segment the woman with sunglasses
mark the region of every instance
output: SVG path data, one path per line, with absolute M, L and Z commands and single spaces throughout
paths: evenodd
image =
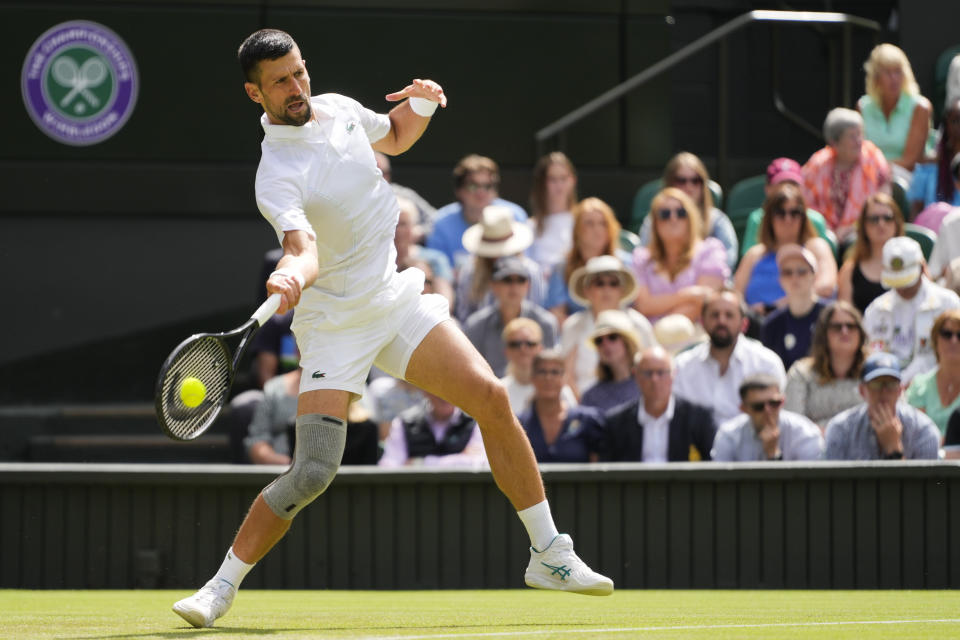
M 809 356 L 796 361 L 787 372 L 786 399 L 785 409 L 806 416 L 823 429 L 828 421 L 839 413 L 863 402 L 858 390 L 862 366 L 868 354 L 867 339 L 860 312 L 848 302 L 836 301 L 824 308 L 815 326 Z
M 764 213 L 760 229 L 760 242 L 749 249 L 742 259 L 734 277 L 734 287 L 743 294 L 748 305 L 756 312 L 762 315 L 785 303 L 785 293 L 780 285 L 775 253 L 786 244 L 797 244 L 806 248 L 815 256 L 818 266 L 814 288 L 816 295 L 825 298 L 833 298 L 837 283 L 837 269 L 832 250 L 825 240 L 819 237 L 806 214 L 807 207 L 801 190 L 794 183 L 784 182 L 777 185 L 764 202 Z
M 647 347 L 656 343 L 650 323 L 643 315 L 628 306 L 636 297 L 637 285 L 634 275 L 614 256 L 603 255 L 593 258 L 571 275 L 569 286 L 571 296 L 586 308 L 572 315 L 564 322 L 561 333 L 561 348 L 566 358 L 567 382 L 579 396 L 597 381 L 596 370 L 598 362 L 598 352 L 585 344 L 594 330 L 599 316 L 603 311 L 624 309 L 642 346 Z
M 856 240 L 851 250 L 852 254 L 845 260 L 838 274 L 838 299 L 852 303 L 862 314 L 872 301 L 886 291 L 880 282 L 882 268 L 882 248 L 885 242 L 893 237 L 904 235 L 904 221 L 901 210 L 891 196 L 883 193 L 878 193 L 869 197 L 865 202 L 861 216 L 857 223 Z
M 960 407 L 960 309 L 952 309 L 943 312 L 938 316 L 933 325 L 930 338 L 937 361 L 937 367 L 930 371 L 916 374 L 908 386 L 905 396 L 908 403 L 926 413 L 934 422 L 942 434 L 946 433 L 948 422 L 952 413 Z
M 583 310 L 585 308 L 570 296 L 568 284 L 573 272 L 582 267 L 592 258 L 603 255 L 616 255 L 621 261 L 626 263 L 630 257 L 629 253 L 619 248 L 619 236 L 621 227 L 612 208 L 604 201 L 595 197 L 588 197 L 573 206 L 573 226 L 572 245 L 564 260 L 551 268 L 546 295 L 543 306 L 553 313 L 561 326 L 566 318 L 572 314 Z
M 597 382 L 583 393 L 580 404 L 597 408 L 601 412 L 632 401 L 639 397 L 640 391 L 632 375 L 634 357 L 638 351 L 638 339 L 627 314 L 618 310 L 606 310 L 598 315 L 595 327 L 588 342 L 598 353 Z
M 688 152 L 680 152 L 668 161 L 663 174 L 663 184 L 667 187 L 674 187 L 684 192 L 695 204 L 700 220 L 699 229 L 701 238 L 712 237 L 716 239 L 724 246 L 727 265 L 732 270 L 739 256 L 738 238 L 729 217 L 722 211 L 716 207 L 709 187 L 710 177 L 703 162 L 695 154 Z M 649 215 L 643 221 L 639 234 L 643 245 L 648 245 L 652 230 L 653 221 Z
M 534 390 L 534 395 L 529 407 L 520 415 L 519 421 L 526 433 L 538 462 L 588 462 L 597 460 L 600 445 L 602 416 L 596 409 L 568 403 L 563 394 L 565 371 L 565 359 L 557 349 L 542 350 L 534 359 L 532 379 Z
M 693 200 L 682 190 L 668 186 L 654 197 L 648 219 L 654 220 L 650 241 L 647 246 L 635 249 L 632 266 L 638 283 L 635 309 L 653 322 L 672 314 L 683 314 L 696 323 L 700 318 L 700 306 L 705 295 L 710 289 L 719 290 L 730 274 L 723 245 L 715 238 L 702 239 L 700 235 L 701 217 Z

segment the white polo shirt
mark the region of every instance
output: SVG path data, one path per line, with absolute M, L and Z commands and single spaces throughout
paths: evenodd
M 376 318 L 378 309 L 389 310 L 400 296 L 421 293 L 423 282 L 415 277 L 419 270 L 396 274 L 394 236 L 399 211 L 395 194 L 377 167 L 371 145 L 389 132 L 391 125 L 388 115 L 374 113 L 351 98 L 336 94 L 324 94 L 310 99 L 315 118 L 303 126 L 273 125 L 263 114 L 261 121 L 265 134 L 256 181 L 256 200 L 261 213 L 273 226 L 281 243 L 285 231 L 305 230 L 317 240 L 319 275 L 314 284 L 303 292 L 297 315 L 308 312 L 312 325 L 331 328 L 361 325 Z
M 770 374 L 778 380 L 781 391 L 785 388 L 786 376 L 782 361 L 777 354 L 760 343 L 741 334 L 738 338 L 730 358 L 727 370 L 721 376 L 718 362 L 710 356 L 710 342 L 702 343 L 678 355 L 676 359 L 676 372 L 673 385 L 673 392 L 681 398 L 709 407 L 718 425 L 740 414 L 739 386 L 746 377 L 756 374 Z

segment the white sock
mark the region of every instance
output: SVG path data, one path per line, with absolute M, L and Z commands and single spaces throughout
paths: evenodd
M 559 534 L 552 517 L 548 502 L 545 500 L 526 509 L 517 512 L 529 535 L 531 544 L 536 551 L 540 551 L 548 547 L 553 539 Z
M 254 564 L 248 564 L 236 557 L 231 546 L 228 551 L 220 568 L 214 578 L 219 578 L 229 583 L 235 588 L 239 588 L 240 584 L 249 571 L 254 567 Z

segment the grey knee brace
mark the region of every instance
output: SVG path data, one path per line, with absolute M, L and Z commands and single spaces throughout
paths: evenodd
M 318 496 L 328 487 L 338 470 L 345 446 L 346 424 L 342 419 L 324 414 L 306 414 L 298 417 L 296 421 L 296 439 L 293 463 L 288 471 L 276 479 L 261 492 L 265 501 L 278 518 L 289 520 Z

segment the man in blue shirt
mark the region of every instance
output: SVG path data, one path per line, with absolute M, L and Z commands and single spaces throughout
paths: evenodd
M 511 209 L 516 220 L 522 222 L 527 220 L 528 216 L 521 206 L 498 197 L 498 190 L 500 179 L 499 168 L 496 162 L 487 157 L 471 154 L 460 160 L 453 171 L 454 191 L 457 200 L 438 209 L 436 213 L 434 227 L 426 242 L 428 248 L 439 250 L 446 254 L 455 270 L 459 270 L 470 255 L 462 245 L 462 235 L 471 226 L 480 222 L 483 209 L 490 205 L 504 206 Z

